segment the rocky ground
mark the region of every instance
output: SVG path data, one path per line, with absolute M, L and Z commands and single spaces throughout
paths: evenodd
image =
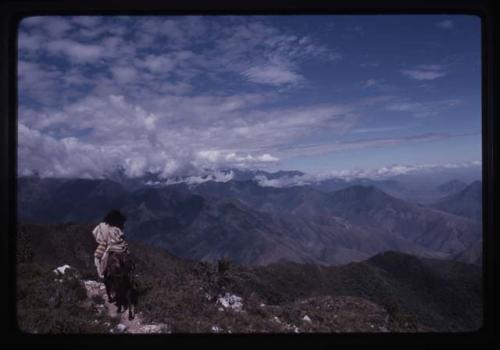
M 127 333 L 138 334 L 161 333 L 170 333 L 168 325 L 162 324 L 151 324 L 145 323 L 141 312 L 138 312 L 135 316 L 133 320 L 129 320 L 128 315 L 128 311 L 121 313 L 117 313 L 117 308 L 115 304 L 109 302 L 105 289 L 104 283 L 91 280 L 84 280 L 83 282 L 87 293 L 88 301 L 88 307 L 93 308 L 99 313 L 108 315 L 110 317 L 118 320 L 118 324 L 114 327 L 108 328 L 103 332 L 109 331 L 109 333 Z M 93 321 L 97 323 L 99 321 L 95 320 Z M 110 322 L 108 327 L 112 326 Z

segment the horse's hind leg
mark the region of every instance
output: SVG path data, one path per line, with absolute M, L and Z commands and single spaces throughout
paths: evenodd
M 113 302 L 116 300 L 112 297 L 111 288 L 111 284 L 108 278 L 105 278 L 104 283 L 106 291 L 107 296 L 108 298 L 108 302 L 112 303 Z
M 130 290 L 129 290 L 127 294 L 128 300 L 127 300 L 129 312 L 129 320 L 133 320 L 135 316 L 135 301 L 132 294 L 134 292 Z

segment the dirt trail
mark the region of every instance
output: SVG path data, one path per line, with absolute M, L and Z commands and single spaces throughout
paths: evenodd
M 128 310 L 120 314 L 117 313 L 117 307 L 113 304 L 109 302 L 106 293 L 104 283 L 92 280 L 83 280 L 87 293 L 87 295 L 90 300 L 94 300 L 95 296 L 100 296 L 104 302 L 96 305 L 98 309 L 105 313 L 112 318 L 118 319 L 119 323 L 116 327 L 110 330 L 111 333 L 131 333 L 135 334 L 146 333 L 170 333 L 168 325 L 162 324 L 145 324 L 141 312 L 137 312 L 133 320 L 128 320 Z

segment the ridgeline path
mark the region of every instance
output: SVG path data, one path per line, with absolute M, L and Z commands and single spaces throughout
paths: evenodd
M 133 320 L 128 320 L 128 310 L 127 310 L 120 314 L 117 313 L 117 306 L 114 304 L 109 302 L 105 288 L 104 283 L 91 280 L 84 280 L 83 282 L 89 299 L 96 304 L 97 309 L 101 312 L 105 312 L 110 318 L 118 319 L 119 323 L 116 327 L 110 330 L 110 333 L 123 333 L 140 334 L 163 333 L 171 333 L 167 324 L 145 324 L 141 312 L 137 312 Z M 98 303 L 94 300 L 103 300 L 103 303 Z

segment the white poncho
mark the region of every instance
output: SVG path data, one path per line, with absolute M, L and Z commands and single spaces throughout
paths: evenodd
M 107 264 L 108 252 L 111 251 L 122 253 L 128 250 L 128 246 L 123 237 L 123 232 L 117 227 L 108 225 L 108 224 L 103 222 L 96 226 L 92 232 L 93 235 L 98 245 L 94 255 L 98 273 L 102 278 Z

